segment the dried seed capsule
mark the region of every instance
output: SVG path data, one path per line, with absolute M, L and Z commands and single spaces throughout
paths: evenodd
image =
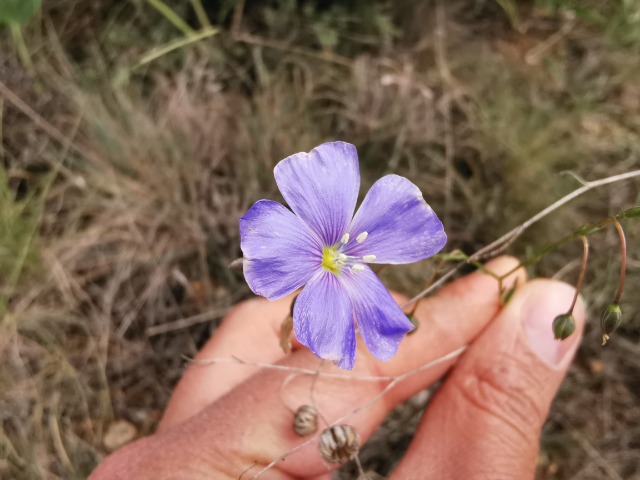
M 303 405 L 295 412 L 293 428 L 296 434 L 303 437 L 311 435 L 317 431 L 318 427 L 318 413 L 316 408 L 310 405 Z
M 319 446 L 321 456 L 329 463 L 344 463 L 355 457 L 359 449 L 360 443 L 360 436 L 352 426 L 348 425 L 334 425 L 323 431 L 320 437 Z

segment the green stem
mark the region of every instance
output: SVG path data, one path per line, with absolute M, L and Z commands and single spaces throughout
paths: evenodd
M 153 7 L 178 29 L 186 35 L 190 35 L 195 31 L 181 18 L 162 0 L 147 0 L 149 4 Z
M 16 47 L 19 58 L 23 65 L 27 70 L 32 71 L 33 67 L 30 54 L 21 32 L 20 26 L 17 24 L 10 24 L 10 29 L 12 36 L 14 42 Z
M 204 28 L 210 27 L 212 26 L 204 8 L 201 0 L 190 0 L 193 9 L 200 24 Z
M 216 29 L 211 28 L 207 28 L 189 35 L 188 36 L 177 39 L 155 48 L 145 54 L 133 68 L 139 68 L 173 51 L 184 47 L 215 35 L 220 32 Z

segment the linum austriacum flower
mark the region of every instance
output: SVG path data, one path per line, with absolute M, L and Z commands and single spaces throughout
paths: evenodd
M 344 142 L 324 143 L 308 153 L 297 153 L 279 162 L 274 169 L 275 180 L 291 211 L 276 201 L 261 200 L 254 204 L 240 220 L 241 247 L 244 257 L 243 267 L 246 280 L 254 293 L 273 301 L 288 295 L 304 286 L 296 301 L 293 311 L 293 327 L 296 338 L 319 357 L 333 361 L 341 368 L 352 369 L 356 353 L 356 326 L 369 351 L 377 358 L 384 361 L 394 356 L 403 337 L 414 327 L 367 264 L 406 264 L 427 258 L 438 252 L 446 244 L 446 236 L 441 222 L 423 198 L 419 189 L 406 178 L 396 175 L 387 175 L 375 182 L 354 215 L 360 183 L 358 160 L 355 146 Z

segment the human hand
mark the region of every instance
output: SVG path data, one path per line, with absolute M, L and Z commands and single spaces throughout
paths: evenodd
M 574 288 L 553 280 L 527 280 L 521 269 L 505 281 L 506 286 L 517 280 L 517 290 L 507 305 L 500 309 L 496 280 L 478 271 L 450 284 L 435 295 L 420 302 L 416 315 L 421 327 L 403 340 L 396 358 L 384 363 L 372 358 L 360 344 L 353 376 L 379 375 L 396 377 L 468 344 L 468 348 L 460 357 L 407 377 L 375 404 L 354 414 L 349 420 L 365 442 L 395 405 L 434 383 L 448 371 L 448 376 L 429 405 L 408 452 L 391 475 L 390 479 L 525 479 L 534 477 L 540 433 L 552 400 L 570 364 L 582 334 L 585 310 L 579 300 L 575 309 L 576 333 L 563 342 L 554 340 L 550 325 L 554 317 L 569 308 Z M 266 465 L 306 440 L 292 432 L 293 410 L 310 402 L 311 377 L 299 376 L 282 386 L 290 372 L 234 364 L 190 365 L 175 390 L 156 434 L 123 447 L 102 462 L 90 478 L 94 480 L 112 479 L 238 479 L 247 468 L 256 465 L 241 478 L 249 478 Z M 320 360 L 298 344 L 291 355 L 284 355 L 278 343 L 280 325 L 289 310 L 291 297 L 274 302 L 254 298 L 235 307 L 196 358 L 201 359 L 235 356 L 247 361 L 316 369 Z M 338 380 L 317 376 L 313 396 L 318 409 L 329 422 L 346 415 L 382 391 L 386 383 Z M 314 446 L 307 446 L 273 466 L 260 479 L 330 479 L 330 470 Z M 503 257 L 490 262 L 486 267 L 499 274 L 510 271 L 516 264 L 513 258 Z M 332 366 L 322 370 L 349 374 Z M 400 304 L 406 299 L 394 295 Z

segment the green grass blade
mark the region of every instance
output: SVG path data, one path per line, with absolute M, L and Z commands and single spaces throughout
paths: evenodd
M 171 23 L 185 34 L 188 35 L 192 34 L 194 31 L 189 25 L 172 10 L 166 3 L 161 0 L 147 0 L 150 5 L 152 6 L 160 13 Z
M 198 32 L 188 35 L 185 37 L 175 40 L 169 42 L 153 49 L 141 57 L 141 58 L 134 68 L 138 68 L 156 60 L 161 57 L 171 52 L 197 42 L 215 35 L 219 33 L 219 30 L 214 28 L 207 28 Z

